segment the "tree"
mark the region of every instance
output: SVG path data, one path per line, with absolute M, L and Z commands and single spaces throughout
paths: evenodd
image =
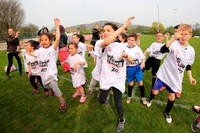
M 0 0 L 0 26 L 1 32 L 0 30 L 1 34 L 3 32 L 8 32 L 6 31 L 10 28 L 13 28 L 15 30 L 19 28 L 22 24 L 24 20 L 24 11 L 21 6 L 21 2 L 20 4 L 19 0 Z
M 165 28 L 162 23 L 154 22 L 152 23 L 152 27 L 149 28 L 154 32 L 152 33 L 161 32 L 163 33 L 165 30 Z
M 29 24 L 20 28 L 21 37 L 25 38 L 23 37 L 28 38 L 26 37 L 30 38 L 28 37 L 33 37 L 37 36 L 38 28 L 36 25 L 32 24 Z

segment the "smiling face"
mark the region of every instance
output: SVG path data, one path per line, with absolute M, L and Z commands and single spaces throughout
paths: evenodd
M 43 48 L 48 48 L 52 42 L 48 36 L 46 35 L 41 35 L 40 38 L 40 42 Z
M 135 42 L 136 44 L 136 41 L 134 37 L 128 37 L 127 40 L 128 44 L 133 45 Z
M 80 39 L 77 35 L 73 35 L 72 38 L 73 42 L 78 44 Z
M 192 33 L 190 33 L 190 32 L 186 30 L 182 30 L 181 32 L 180 30 L 181 38 L 180 37 L 179 42 L 183 45 L 187 44 L 187 43 L 190 39 L 192 37 Z
M 109 25 L 105 25 L 103 28 L 104 34 L 104 38 L 107 38 L 108 37 L 115 32 L 113 28 L 111 28 L 113 27 Z
M 75 45 L 71 44 L 69 44 L 69 52 L 72 56 L 76 54 L 77 53 L 77 49 Z
M 156 36 L 156 42 L 161 43 L 163 42 L 164 38 L 163 34 L 161 33 L 157 33 Z

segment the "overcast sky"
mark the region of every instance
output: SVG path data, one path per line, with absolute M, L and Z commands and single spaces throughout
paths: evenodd
M 25 11 L 25 24 L 31 23 L 36 25 L 40 27 L 45 26 L 49 27 L 49 28 L 53 27 L 53 18 L 57 17 L 61 19 L 61 22 L 65 27 L 80 24 L 91 23 L 100 20 L 110 20 L 124 23 L 125 20 L 130 16 L 135 16 L 135 20 L 132 24 L 137 24 L 150 26 L 154 21 L 158 21 L 158 15 L 159 17 L 159 21 L 166 27 L 170 25 L 175 25 L 181 23 L 195 24 L 196 22 L 200 23 L 200 0 L 20 0 L 21 4 Z

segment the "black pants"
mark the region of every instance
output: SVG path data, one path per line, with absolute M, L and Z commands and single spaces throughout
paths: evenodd
M 152 68 L 152 76 L 156 76 L 156 74 L 159 68 L 161 61 L 162 60 L 159 60 L 153 57 L 149 57 L 145 63 L 145 67 L 144 70 L 150 70 L 148 69 Z
M 30 77 L 30 81 L 31 85 L 35 88 L 33 89 L 38 89 L 38 87 L 35 81 L 36 78 L 37 80 L 38 81 L 39 81 L 44 90 L 44 91 L 48 91 L 49 90 L 45 89 L 42 83 L 41 78 L 40 76 L 35 76 L 31 75 Z
M 121 91 L 120 91 L 116 88 L 112 87 L 113 91 L 115 106 L 117 110 L 119 117 L 120 120 L 123 120 L 124 116 L 124 113 L 122 103 L 122 95 Z M 100 88 L 100 94 L 98 99 L 101 104 L 104 104 L 109 93 L 109 90 L 105 91 L 107 90 L 101 90 Z
M 22 74 L 22 64 L 19 56 L 17 55 L 20 53 L 16 52 L 18 53 L 9 53 L 8 56 L 8 62 L 7 73 L 5 74 L 9 75 L 11 67 L 13 63 L 13 57 L 14 55 L 18 63 L 19 69 L 20 74 Z

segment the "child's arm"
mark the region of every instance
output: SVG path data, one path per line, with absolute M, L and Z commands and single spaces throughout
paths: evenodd
M 140 67 L 142 69 L 146 68 L 145 67 L 145 58 L 143 59 L 142 60 Z
M 132 17 L 128 18 L 128 19 L 122 27 L 121 27 L 117 30 L 111 35 L 104 40 L 104 42 L 102 42 L 101 47 L 104 48 L 116 40 L 116 37 L 124 30 L 122 29 L 126 29 L 131 23 L 130 21 L 135 18 L 133 17 Z
M 148 52 L 145 50 L 143 54 L 144 54 L 145 58 L 147 56 Z
M 28 66 L 28 77 L 29 79 L 32 73 L 31 72 L 31 68 L 30 64 L 26 65 Z
M 59 27 L 60 23 L 60 19 L 56 18 L 55 17 L 54 21 L 56 28 L 56 39 L 53 46 L 53 47 L 56 51 L 58 46 L 59 46 L 60 38 L 60 32 Z
M 140 46 L 140 40 L 141 34 L 139 33 L 137 33 L 137 38 L 136 45 L 139 46 Z
M 192 70 L 190 69 L 191 70 L 187 70 L 188 78 L 189 78 L 191 86 L 192 85 L 196 85 L 196 81 L 192 76 Z M 187 69 L 187 67 L 185 68 Z
M 168 32 L 164 35 L 166 38 L 166 44 L 169 40 L 169 38 L 170 34 Z
M 75 62 L 74 69 L 76 72 L 78 70 L 78 66 L 81 65 L 85 65 L 85 62 L 84 61 L 80 61 L 76 63 Z

